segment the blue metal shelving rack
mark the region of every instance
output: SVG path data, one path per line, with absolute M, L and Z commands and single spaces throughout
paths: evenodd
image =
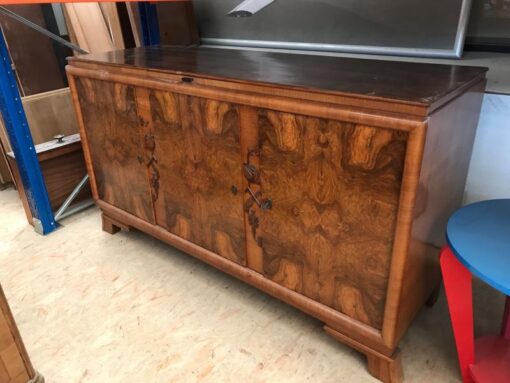
M 49 234 L 57 228 L 57 224 L 50 203 L 47 191 L 24 110 L 14 74 L 6 42 L 2 33 L 0 33 L 0 110 L 15 157 L 20 175 L 34 220 L 34 229 L 41 234 Z M 159 30 L 155 3 L 139 2 L 139 6 L 143 43 L 145 45 L 159 44 Z
M 45 183 L 41 171 L 31 135 L 14 74 L 6 42 L 2 33 L 0 33 L 0 109 L 15 157 L 31 211 L 34 218 L 34 229 L 41 234 L 47 234 L 56 229 L 56 224 L 51 207 Z
M 138 4 L 143 44 L 144 46 L 155 45 L 160 44 L 160 37 L 156 6 L 154 3 L 144 2 L 139 2 Z

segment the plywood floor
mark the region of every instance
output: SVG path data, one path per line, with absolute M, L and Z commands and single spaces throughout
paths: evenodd
M 11 189 L 0 192 L 0 278 L 35 368 L 41 372 L 49 383 L 92 382 L 108 383 L 171 382 L 181 383 L 204 382 L 226 383 L 299 382 L 377 382 L 367 373 L 364 359 L 360 354 L 330 339 L 321 329 L 321 323 L 278 301 L 188 256 L 141 233 L 122 233 L 112 236 L 101 231 L 99 211 L 94 208 L 66 220 L 62 229 L 45 237 L 39 236 L 27 224 L 16 192 Z M 459 382 L 456 358 L 443 292 L 435 308 L 423 310 L 402 342 L 403 360 L 406 382 Z M 475 283 L 476 326 L 478 333 L 497 332 L 503 307 L 503 297 L 481 283 Z

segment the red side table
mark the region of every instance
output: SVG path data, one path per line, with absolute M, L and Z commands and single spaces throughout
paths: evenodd
M 510 383 L 510 199 L 484 201 L 466 206 L 456 212 L 449 220 L 446 233 L 448 245 L 441 250 L 440 261 L 462 377 L 464 383 Z M 474 340 L 472 289 L 472 274 L 506 295 L 506 304 L 503 319 L 501 334 L 494 336 L 485 336 Z

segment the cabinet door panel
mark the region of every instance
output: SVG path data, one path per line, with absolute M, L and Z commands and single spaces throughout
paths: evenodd
M 141 131 L 137 114 L 134 87 L 121 84 L 84 78 L 76 78 L 76 84 L 83 121 L 89 144 L 92 163 L 96 180 L 99 198 L 104 201 L 139 217 L 154 224 L 154 218 L 147 175 L 147 168 L 140 159 L 143 153 Z
M 245 264 L 245 244 L 243 212 L 240 140 L 239 113 L 237 106 L 228 103 L 154 90 L 150 90 L 149 97 L 155 145 L 154 155 L 159 179 L 155 196 L 156 223 L 179 236 L 240 264 Z
M 259 151 L 257 160 L 260 168 L 260 199 L 272 199 L 271 210 L 263 210 L 249 203 L 250 196 L 246 197 L 251 209 L 257 217 L 255 231 L 256 241 L 262 250 L 262 271 L 266 277 L 374 327 L 381 328 L 382 324 L 405 153 L 407 133 L 270 111 L 259 111 L 257 118 L 259 133 Z

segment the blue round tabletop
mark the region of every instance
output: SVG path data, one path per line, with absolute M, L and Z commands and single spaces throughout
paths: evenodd
M 462 264 L 468 268 L 470 272 L 506 295 L 510 297 L 510 199 L 500 199 L 479 202 L 468 205 L 460 209 L 452 215 L 448 222 L 446 233 L 447 240 L 451 249 Z

